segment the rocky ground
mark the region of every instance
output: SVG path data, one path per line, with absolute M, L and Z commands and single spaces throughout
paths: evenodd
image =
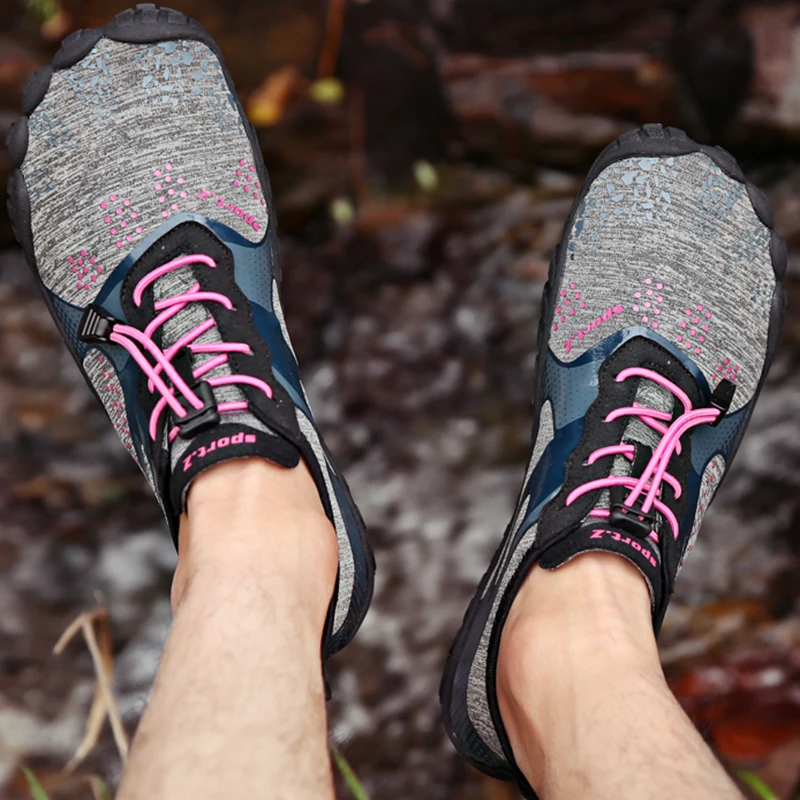
M 800 517 L 800 326 L 791 310 L 800 298 L 800 149 L 798 9 L 794 3 L 698 3 L 635 3 L 577 4 L 568 16 L 547 2 L 535 15 L 527 3 L 468 0 L 351 4 L 340 44 L 323 35 L 325 3 L 225 3 L 174 3 L 207 23 L 231 58 L 273 176 L 282 237 L 285 307 L 304 378 L 328 443 L 344 467 L 375 544 L 378 566 L 375 603 L 355 643 L 332 662 L 331 732 L 373 799 L 498 800 L 507 796 L 499 785 L 481 780 L 458 760 L 439 723 L 436 689 L 449 642 L 511 512 L 528 450 L 538 307 L 547 265 L 587 163 L 608 140 L 634 124 L 657 120 L 683 124 L 698 136 L 717 135 L 767 189 L 790 249 L 788 326 L 779 355 L 740 452 L 681 577 L 661 640 L 662 656 L 677 694 L 728 764 L 755 770 L 786 800 L 800 790 L 800 541 L 796 532 Z M 78 642 L 56 659 L 50 652 L 62 629 L 101 592 L 110 609 L 120 710 L 132 731 L 147 695 L 170 619 L 168 590 L 175 557 L 154 500 L 71 362 L 2 219 L 0 229 L 0 734 L 0 795 L 17 797 L 21 762 L 47 775 L 65 763 L 80 740 L 93 685 L 91 660 Z M 0 27 L 0 123 L 13 119 L 24 75 L 53 52 L 38 19 L 3 9 Z M 318 53 L 330 50 L 345 95 L 331 104 L 314 101 Z M 103 20 L 117 4 L 69 1 L 52 27 L 75 28 Z M 85 766 L 114 780 L 120 768 L 109 732 Z M 275 48 L 245 47 L 255 28 L 243 20 L 258 21 Z M 69 799 L 89 796 L 82 786 L 57 795 Z M 0 173 L 11 168 L 3 152 Z

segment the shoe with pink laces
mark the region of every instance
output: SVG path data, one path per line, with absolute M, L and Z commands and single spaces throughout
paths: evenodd
M 517 781 L 530 795 L 530 788 L 516 765 L 499 711 L 496 693 L 496 661 L 504 622 L 519 589 L 534 564 L 551 571 L 592 550 L 614 553 L 638 567 L 649 587 L 655 631 L 660 627 L 681 565 L 694 544 L 703 518 L 738 449 L 776 349 L 783 322 L 785 299 L 782 282 L 787 260 L 785 245 L 772 229 L 772 213 L 764 193 L 746 179 L 732 156 L 720 148 L 697 145 L 680 130 L 650 125 L 622 136 L 599 155 L 566 223 L 564 236 L 553 256 L 540 319 L 532 453 L 515 513 L 469 608 L 448 659 L 440 690 L 446 728 L 457 749 L 477 768 L 493 776 Z
M 260 457 L 290 469 L 303 460 L 313 476 L 339 542 L 339 575 L 325 630 L 323 653 L 327 657 L 347 644 L 360 625 L 371 599 L 374 563 L 361 517 L 317 430 L 301 381 L 281 308 L 276 233 L 267 176 L 254 131 L 244 113 L 217 45 L 199 24 L 176 11 L 145 4 L 120 14 L 103 29 L 78 31 L 65 39 L 52 64 L 31 76 L 24 91 L 23 114 L 10 130 L 8 148 L 16 167 L 8 185 L 9 208 L 17 237 L 69 348 L 126 447 L 147 478 L 163 510 L 175 541 L 189 486 L 202 471 L 227 459 Z

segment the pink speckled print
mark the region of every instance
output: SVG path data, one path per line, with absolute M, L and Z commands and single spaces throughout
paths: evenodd
M 680 323 L 681 334 L 676 337 L 677 343 L 691 353 L 699 356 L 702 352 L 702 347 L 709 332 L 712 314 L 703 304 L 698 303 L 693 307 L 684 309 L 683 318 Z
M 244 193 L 249 195 L 259 202 L 261 206 L 265 206 L 266 202 L 263 196 L 263 192 L 259 181 L 255 166 L 249 163 L 244 159 L 240 159 L 233 178 L 231 184 L 234 188 L 240 190 Z
M 90 290 L 98 280 L 98 277 L 104 273 L 104 269 L 101 265 L 97 263 L 97 259 L 89 251 L 82 249 L 77 253 L 67 258 L 67 264 L 75 279 L 75 288 L 79 290 Z
M 634 292 L 631 309 L 635 314 L 639 315 L 641 322 L 655 330 L 659 328 L 659 318 L 662 312 L 661 305 L 664 301 L 664 287 L 663 283 L 652 278 L 648 277 L 638 289 Z
M 167 218 L 181 210 L 181 202 L 188 197 L 185 178 L 177 174 L 172 163 L 167 163 L 161 168 L 154 169 L 154 189 L 160 209 L 161 218 Z
M 559 303 L 555 310 L 553 330 L 557 331 L 560 324 L 568 323 L 570 332 L 564 343 L 564 349 L 568 354 L 571 350 L 574 342 L 581 340 L 594 329 L 599 327 L 624 311 L 624 307 L 620 304 L 608 307 L 592 319 L 592 310 L 587 308 L 587 304 L 576 282 L 571 282 L 567 288 L 561 290 L 560 294 Z
M 735 383 L 738 378 L 740 367 L 740 365 L 733 363 L 730 358 L 725 357 L 718 365 L 713 375 L 712 380 L 715 383 L 720 380 L 725 379 Z
M 123 395 L 116 379 L 116 373 L 110 366 L 106 367 L 106 358 L 98 353 L 96 357 L 102 375 L 108 382 L 100 388 L 108 413 L 115 428 L 128 449 L 132 451 L 132 446 L 128 443 L 131 436 L 130 430 L 127 424 L 127 415 Z
M 103 220 L 108 229 L 117 249 L 122 249 L 126 243 L 130 246 L 142 233 L 142 228 L 140 222 L 140 214 L 132 205 L 132 201 L 112 193 L 99 204 Z
M 574 317 L 581 311 L 586 308 L 586 301 L 582 298 L 582 294 L 578 289 L 577 284 L 573 282 L 569 285 L 569 289 L 562 289 L 560 293 L 559 306 L 557 306 L 552 330 L 557 331 L 560 323 L 565 323 L 569 317 Z

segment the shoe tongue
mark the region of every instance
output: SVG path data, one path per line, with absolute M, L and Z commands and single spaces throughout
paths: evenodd
M 625 558 L 640 570 L 649 588 L 653 610 L 660 607 L 663 594 L 663 579 L 661 567 L 661 555 L 657 545 L 648 538 L 628 532 L 605 519 L 588 516 L 580 523 L 580 528 L 565 539 L 548 548 L 542 555 L 539 562 L 544 569 L 556 569 L 582 553 L 591 552 L 609 552 Z M 650 380 L 641 379 L 634 402 L 643 408 L 673 413 L 675 399 L 672 393 Z M 663 436 L 636 417 L 631 417 L 625 429 L 622 440 L 627 443 L 635 443 L 654 451 Z M 632 462 L 622 456 L 616 456 L 610 473 L 615 476 L 631 476 Z M 594 508 L 608 509 L 610 505 L 610 491 L 603 491 Z
M 205 303 L 192 302 L 160 326 L 159 330 L 161 339 L 160 345 L 163 350 L 167 349 L 183 336 L 207 320 L 211 315 Z M 154 303 L 188 292 L 197 282 L 192 267 L 186 266 L 181 269 L 171 271 L 153 283 Z M 192 342 L 199 344 L 217 343 L 223 341 L 215 325 Z M 185 352 L 190 355 L 191 367 L 195 369 L 210 358 L 214 357 L 214 353 L 191 354 L 187 348 Z M 204 377 L 220 376 L 230 374 L 229 364 L 223 364 L 208 373 Z M 219 403 L 218 392 L 227 387 L 222 387 L 214 392 Z
M 671 392 L 650 380 L 642 379 L 637 390 L 634 402 L 643 408 L 661 411 L 672 414 L 675 399 Z M 644 423 L 637 417 L 631 417 L 622 436 L 622 441 L 642 445 L 651 451 L 655 450 L 662 438 L 660 433 Z M 623 456 L 618 456 L 614 458 L 610 474 L 616 477 L 627 477 L 631 475 L 632 467 L 632 462 Z M 603 491 L 594 508 L 606 509 L 610 507 L 610 495 L 609 491 Z M 587 517 L 584 522 L 595 518 Z
M 672 414 L 674 409 L 675 397 L 671 392 L 652 381 L 644 378 L 640 380 L 634 403 L 644 408 L 660 411 Z M 627 441 L 642 444 L 654 451 L 661 439 L 662 435 L 636 417 L 631 417 L 623 437 Z
M 294 467 L 299 459 L 299 451 L 282 437 L 276 434 L 248 410 L 222 413 L 219 425 L 188 440 L 179 436 L 168 446 L 173 477 L 171 485 L 176 507 L 182 507 L 188 484 L 203 470 L 223 460 L 246 457 L 263 457 L 285 467 Z M 160 347 L 165 350 L 212 316 L 204 302 L 192 302 L 160 326 Z M 154 302 L 187 293 L 197 282 L 193 267 L 169 272 L 154 283 Z M 246 397 L 240 388 L 234 385 L 214 387 L 213 392 L 216 403 L 246 401 Z M 216 324 L 192 342 L 202 344 L 217 343 L 223 341 Z M 186 352 L 192 371 L 217 354 L 211 353 L 192 354 L 187 347 Z M 202 379 L 233 374 L 230 364 L 224 363 L 203 375 Z

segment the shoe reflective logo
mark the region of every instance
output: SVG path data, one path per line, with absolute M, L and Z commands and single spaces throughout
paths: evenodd
M 646 548 L 638 541 L 628 536 L 623 537 L 619 532 L 602 529 L 597 529 L 591 534 L 590 539 L 601 539 L 606 536 L 610 537 L 615 541 L 625 544 L 640 552 L 645 559 L 654 567 L 658 566 L 656 559 L 653 556 L 651 550 Z
M 254 444 L 257 439 L 256 435 L 240 433 L 229 437 L 222 437 L 206 446 L 201 446 L 195 450 L 183 459 L 184 466 L 183 471 L 185 472 L 189 470 L 192 464 L 194 458 L 201 459 L 217 450 L 225 448 L 231 445 L 248 444 Z

